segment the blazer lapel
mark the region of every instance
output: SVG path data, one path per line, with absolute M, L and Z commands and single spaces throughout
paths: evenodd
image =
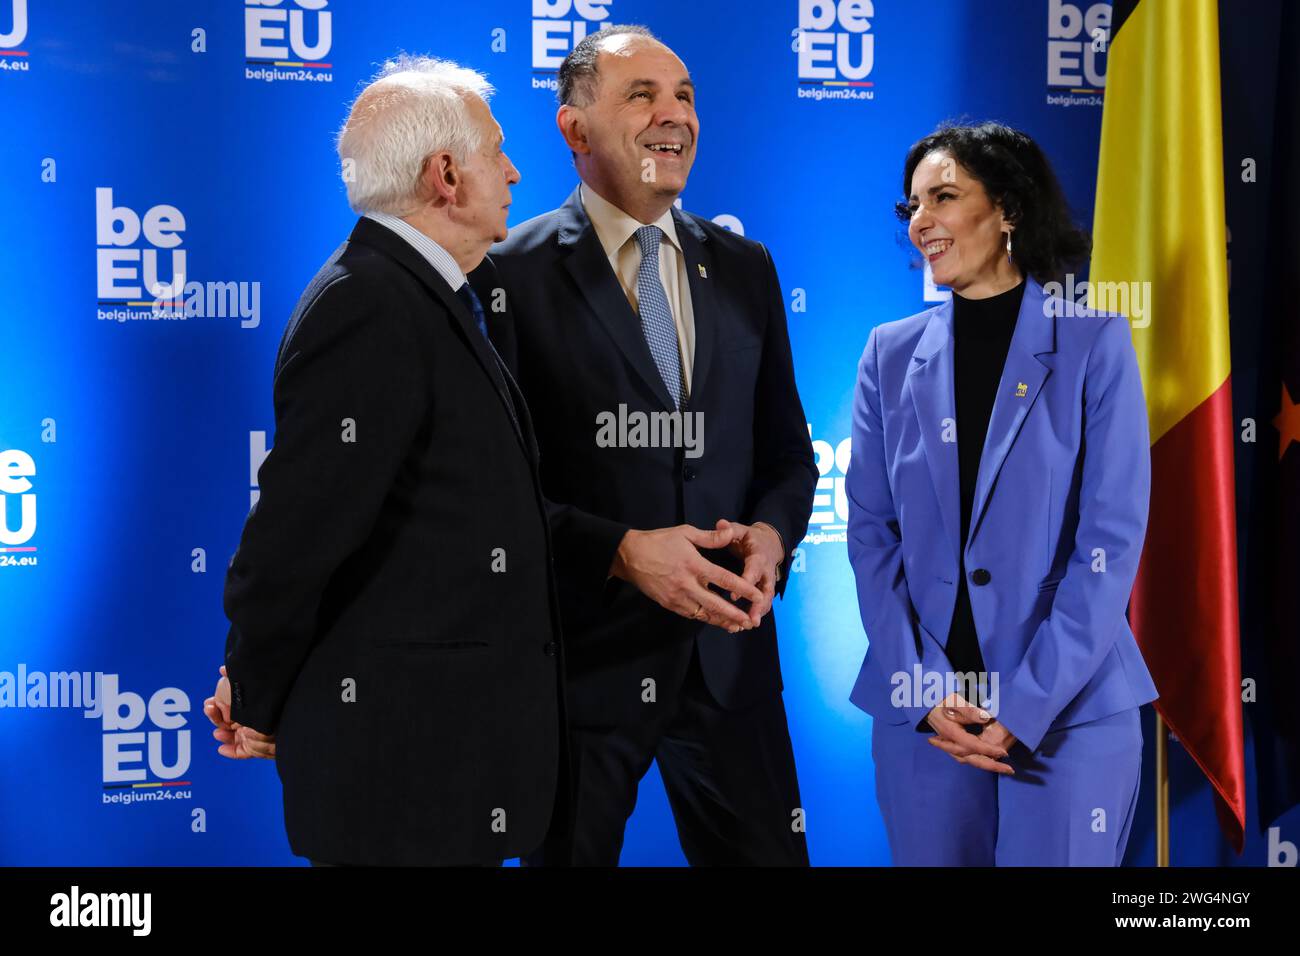
M 955 568 L 960 564 L 960 525 L 959 468 L 955 428 L 954 353 L 952 330 L 952 304 L 950 300 L 935 310 L 914 351 L 906 384 L 918 417 L 930 474 L 951 548 Z
M 511 420 L 518 440 L 527 453 L 528 448 L 512 410 L 508 388 L 491 345 L 483 336 L 468 309 L 443 278 L 424 257 L 402 238 L 378 223 L 362 217 L 358 222 L 350 238 L 376 248 L 395 259 L 415 275 L 448 310 L 478 363 L 489 378 Z
M 569 250 L 563 263 L 594 314 L 633 369 L 648 387 L 665 410 L 673 411 L 677 404 L 671 399 L 646 342 L 639 317 L 630 306 L 581 203 L 579 192 L 576 188 L 562 208 L 557 238 L 561 248 Z
M 719 305 L 715 290 L 719 275 L 707 243 L 707 234 L 692 220 L 674 207 L 672 213 L 683 255 L 691 298 L 691 309 L 694 327 L 694 355 L 691 380 L 691 396 L 703 395 L 703 385 L 709 370 L 714 348 Z
M 1026 285 L 991 416 L 981 457 L 970 525 L 970 540 L 973 540 L 999 472 L 1024 422 L 1052 368 L 1051 360 L 1044 361 L 1042 357 L 1056 351 L 1056 318 L 1046 314 L 1044 307 L 1045 294 L 1041 286 L 1031 278 L 1026 278 Z
M 514 423 L 534 470 L 535 476 L 540 453 L 536 440 L 530 413 L 527 406 L 526 398 L 503 360 L 499 367 L 513 401 L 513 406 L 519 417 Z

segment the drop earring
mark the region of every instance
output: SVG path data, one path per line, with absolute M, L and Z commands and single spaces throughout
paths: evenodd
M 1008 231 L 1006 234 L 1006 241 L 1007 259 L 1009 264 L 1012 263 L 1012 234 Z

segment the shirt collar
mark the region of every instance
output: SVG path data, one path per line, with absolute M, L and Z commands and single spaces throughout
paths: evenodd
M 598 194 L 583 182 L 579 187 L 582 204 L 594 228 L 607 258 L 612 258 L 643 224 Z M 674 247 L 681 252 L 671 208 L 652 224 L 659 227 Z
M 438 273 L 448 284 L 455 293 L 466 283 L 467 278 L 450 253 L 432 239 L 401 218 L 380 212 L 367 212 L 364 216 L 391 230 L 413 247 Z

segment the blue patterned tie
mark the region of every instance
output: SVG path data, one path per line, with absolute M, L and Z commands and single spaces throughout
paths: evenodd
M 484 311 L 480 301 L 470 284 L 466 282 L 456 291 L 457 295 L 470 311 L 484 339 L 490 341 L 486 327 Z
M 456 291 L 457 295 L 471 312 L 492 356 L 498 375 L 501 379 L 498 384 L 517 432 L 520 428 L 516 410 L 509 386 L 505 383 L 506 372 L 489 336 L 485 321 L 485 316 L 481 302 L 470 284 L 466 282 Z
M 662 230 L 653 224 L 636 229 L 635 235 L 642 255 L 637 275 L 637 295 L 639 314 L 645 338 L 656 366 L 676 408 L 683 405 L 681 362 L 676 325 L 660 278 L 659 255 Z

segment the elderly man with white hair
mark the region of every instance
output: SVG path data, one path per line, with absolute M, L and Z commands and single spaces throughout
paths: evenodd
M 441 60 L 404 58 L 391 64 L 358 97 L 338 140 L 350 205 L 362 218 L 303 293 L 282 338 L 274 374 L 275 443 L 259 472 L 260 500 L 249 515 L 226 581 L 224 603 L 230 623 L 221 682 L 205 706 L 226 757 L 273 756 L 283 785 L 286 828 L 291 850 L 318 865 L 490 865 L 530 851 L 541 842 L 552 813 L 561 756 L 561 662 L 546 513 L 538 479 L 536 447 L 524 403 L 487 338 L 482 305 L 465 281 L 493 242 L 505 238 L 511 185 L 519 181 L 486 101 L 492 89 L 482 75 Z

